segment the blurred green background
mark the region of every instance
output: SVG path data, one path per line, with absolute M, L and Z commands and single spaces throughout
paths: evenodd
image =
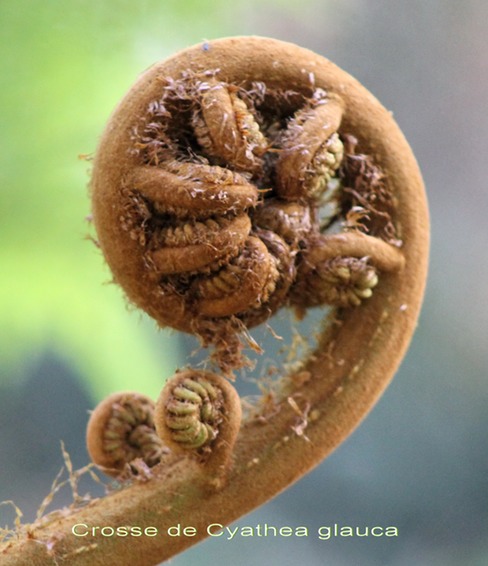
M 30 521 L 62 463 L 60 440 L 64 441 L 76 468 L 88 463 L 83 436 L 88 412 L 105 394 L 122 389 L 136 389 L 156 397 L 163 380 L 186 361 L 193 344 L 172 332 L 158 332 L 151 321 L 128 307 L 90 240 L 88 184 L 90 163 L 77 156 L 93 153 L 107 117 L 139 72 L 178 49 L 221 36 L 247 34 L 266 35 L 293 42 L 323 54 L 355 76 L 393 112 L 417 156 L 427 185 L 433 224 L 431 271 L 424 309 L 410 351 L 395 380 L 366 421 L 327 461 L 281 496 L 236 524 L 307 525 L 311 532 L 321 525 L 396 525 L 401 535 L 393 539 L 240 539 L 207 541 L 171 561 L 177 566 L 231 563 L 235 566 L 302 563 L 308 565 L 483 565 L 488 563 L 488 381 L 487 221 L 488 197 L 485 165 L 488 142 L 488 48 L 486 44 L 487 3 L 483 0 L 344 0 L 251 0 L 234 3 L 222 0 L 106 0 L 0 0 L 0 501 L 13 499 Z M 13 523 L 14 513 L 0 506 L 0 526 Z M 69 493 L 60 492 L 59 504 L 69 500 Z

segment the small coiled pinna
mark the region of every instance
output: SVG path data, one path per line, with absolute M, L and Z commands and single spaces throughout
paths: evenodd
M 156 403 L 154 419 L 157 432 L 163 443 L 175 454 L 194 455 L 205 464 L 205 471 L 211 482 L 218 483 L 228 469 L 231 455 L 239 431 L 242 413 L 239 395 L 229 381 L 217 374 L 203 370 L 187 369 L 176 373 L 165 385 Z
M 114 393 L 102 401 L 92 412 L 87 428 L 87 447 L 93 462 L 99 466 L 108 474 L 116 477 L 120 475 L 137 460 L 142 460 L 143 464 L 150 468 L 159 463 L 164 455 L 168 452 L 156 432 L 153 419 L 154 407 L 154 402 L 142 394 L 130 392 Z

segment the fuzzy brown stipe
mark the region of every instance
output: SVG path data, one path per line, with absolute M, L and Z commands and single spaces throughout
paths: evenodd
M 337 133 L 344 148 L 344 157 L 335 175 L 337 208 L 326 224 L 321 221 L 321 201 L 300 188 L 298 204 L 308 211 L 311 227 L 298 236 L 278 234 L 270 224 L 252 226 L 251 235 L 266 244 L 264 232 L 273 232 L 291 250 L 293 283 L 285 295 L 285 303 L 295 287 L 307 281 L 300 273 L 344 257 L 352 275 L 354 265 L 372 266 L 379 277 L 370 297 L 355 306 L 333 309 L 312 353 L 298 364 L 296 372 L 282 376 L 283 389 L 270 398 L 265 410 L 257 410 L 241 424 L 231 455 L 228 451 L 221 467 L 210 459 L 204 463 L 192 451 L 170 455 L 152 469 L 152 478 L 143 483 L 139 482 L 70 513 L 57 515 L 50 523 L 32 526 L 29 539 L 13 540 L 1 549 L 2 566 L 44 565 L 65 562 L 73 566 L 157 565 L 205 537 L 209 523 L 226 525 L 275 496 L 323 460 L 356 428 L 386 387 L 402 359 L 416 325 L 426 279 L 429 238 L 429 222 L 423 184 L 414 156 L 391 114 L 354 79 L 323 57 L 291 44 L 265 38 L 241 37 L 206 42 L 181 52 L 145 72 L 113 114 L 96 155 L 92 184 L 94 220 L 102 250 L 115 276 L 131 300 L 164 325 L 171 311 L 171 325 L 189 331 L 197 325 L 197 333 L 222 346 L 218 354 L 220 361 L 226 353 L 230 369 L 238 363 L 239 334 L 250 312 L 220 319 L 200 317 L 190 309 L 192 301 L 169 289 L 187 291 L 192 284 L 179 276 L 157 277 L 145 254 L 153 236 L 169 219 L 123 183 L 136 168 L 146 165 L 164 167 L 164 161 L 187 160 L 213 165 L 213 156 L 195 156 L 200 147 L 190 121 L 198 106 L 188 76 L 235 86 L 271 146 L 262 157 L 262 170 L 245 176 L 259 191 L 261 201 L 246 211 L 252 222 L 269 200 L 289 201 L 276 190 L 276 170 L 283 133 L 301 108 L 313 108 L 323 92 L 327 100 L 340 100 L 341 118 Z M 176 524 L 195 526 L 196 537 L 141 537 L 136 545 L 127 537 L 96 537 L 92 543 L 72 535 L 73 524 L 124 525 L 156 526 L 160 535 Z M 225 479 L 209 490 L 212 477 L 217 469 L 223 470 Z M 328 153 L 339 155 L 338 148 L 318 155 L 328 162 Z M 367 275 L 366 287 L 375 281 Z M 287 267 L 276 262 L 279 271 Z

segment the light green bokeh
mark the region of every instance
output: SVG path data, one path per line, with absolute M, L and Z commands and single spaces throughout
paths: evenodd
M 114 390 L 134 389 L 156 396 L 164 379 L 183 363 L 177 336 L 166 331 L 160 332 L 142 315 L 127 308 L 121 291 L 109 283 L 110 275 L 96 247 L 86 238 L 94 232 L 85 218 L 90 212 L 88 189 L 90 164 L 77 156 L 92 153 L 110 112 L 139 73 L 154 62 L 189 44 L 222 34 L 221 1 L 70 1 L 3 0 L 0 4 L 0 232 L 0 362 L 2 382 L 21 378 L 28 364 L 34 364 L 43 351 L 52 351 L 71 365 L 86 379 L 92 394 L 99 398 Z

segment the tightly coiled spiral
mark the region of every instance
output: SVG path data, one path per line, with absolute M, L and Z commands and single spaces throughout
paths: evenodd
M 213 455 L 215 460 L 215 454 L 220 454 L 220 458 L 227 458 L 230 454 L 240 426 L 241 416 L 241 409 L 239 396 L 233 387 L 226 379 L 215 373 L 192 369 L 187 369 L 179 372 L 166 383 L 156 404 L 155 413 L 155 426 L 159 436 L 172 451 L 182 453 L 194 451 L 201 455 Z
M 400 245 L 390 215 L 394 208 L 388 185 L 379 168 L 367 156 L 356 152 L 357 139 L 340 131 L 343 112 L 342 99 L 310 84 L 300 90 L 290 90 L 260 81 L 233 84 L 219 77 L 219 71 L 185 71 L 174 77 L 161 78 L 158 97 L 150 102 L 132 128 L 129 148 L 131 165 L 123 176 L 117 202 L 109 212 L 119 218 L 108 236 L 127 239 L 116 252 L 114 275 L 133 300 L 161 324 L 198 335 L 205 345 L 214 344 L 217 348 L 217 363 L 225 372 L 241 365 L 239 332 L 262 323 L 283 306 L 295 305 L 299 308 L 324 304 L 342 307 L 356 306 L 369 297 L 378 281 L 378 268 L 362 246 L 356 250 L 354 238 L 348 246 L 350 233 L 359 233 L 388 247 Z M 347 243 L 339 254 L 331 243 L 338 229 Z M 320 265 L 311 265 L 317 246 L 329 251 Z M 101 242 L 110 264 L 112 252 Z
M 168 452 L 156 432 L 154 422 L 154 402 L 146 396 L 136 393 L 123 392 L 111 395 L 104 400 L 96 407 L 91 416 L 87 428 L 87 447 L 93 462 L 103 468 L 109 475 L 118 476 L 123 473 L 125 468 L 138 460 L 142 461 L 144 465 L 150 468 L 159 463 L 164 454 Z
M 166 406 L 166 413 L 165 424 L 171 431 L 171 439 L 186 449 L 201 448 L 211 443 L 216 437 L 218 433 L 218 426 L 221 421 L 220 409 L 223 403 L 221 392 L 217 389 L 207 380 L 200 378 L 193 378 L 188 377 L 172 388 L 172 395 Z

